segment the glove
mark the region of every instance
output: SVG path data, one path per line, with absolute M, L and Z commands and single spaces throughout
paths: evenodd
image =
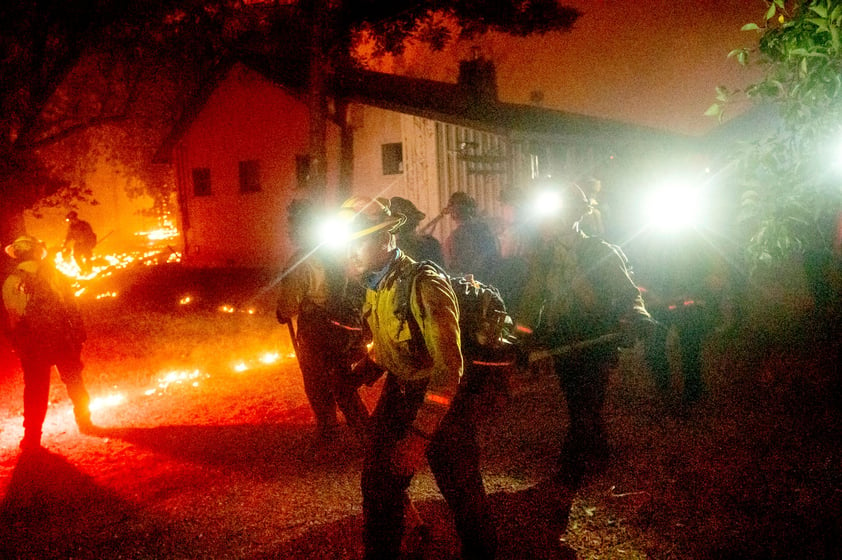
M 358 379 L 360 385 L 364 384 L 368 386 L 372 385 L 384 374 L 386 370 L 374 362 L 367 353 L 363 358 L 351 365 L 351 374 Z
M 392 470 L 395 475 L 408 477 L 413 475 L 422 464 L 429 441 L 425 438 L 410 431 L 408 435 L 403 439 L 398 441 L 392 459 Z

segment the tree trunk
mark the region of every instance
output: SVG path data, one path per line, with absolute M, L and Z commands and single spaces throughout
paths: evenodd
M 348 120 L 348 103 L 344 100 L 337 100 L 336 105 L 336 113 L 337 120 L 340 124 L 341 133 L 340 143 L 339 182 L 337 196 L 340 202 L 351 196 L 353 184 L 354 158 L 354 140 L 352 124 Z
M 318 202 L 324 201 L 326 189 L 326 152 L 327 107 L 326 76 L 328 68 L 325 52 L 324 35 L 327 12 L 326 0 L 312 0 L 311 4 L 309 86 L 308 96 L 309 114 L 309 143 L 310 159 L 308 189 L 312 198 Z

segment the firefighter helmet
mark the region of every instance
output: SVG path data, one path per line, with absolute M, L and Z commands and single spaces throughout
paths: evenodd
M 403 214 L 390 212 L 390 202 L 386 199 L 380 198 L 374 199 L 362 196 L 353 196 L 344 202 L 339 213 L 340 217 L 348 221 L 351 225 L 350 240 L 357 239 L 384 230 L 392 233 L 405 223 L 406 218 Z

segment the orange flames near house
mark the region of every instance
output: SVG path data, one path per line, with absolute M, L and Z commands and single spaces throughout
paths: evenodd
M 89 273 L 83 274 L 76 262 L 59 252 L 55 256 L 55 267 L 73 280 L 76 297 L 86 296 L 98 300 L 119 297 L 118 291 L 110 291 L 94 294 L 88 291 L 94 280 L 107 278 L 131 266 L 153 266 L 166 263 L 180 262 L 182 256 L 167 243 L 178 236 L 179 232 L 174 227 L 166 227 L 155 230 L 135 233 L 137 237 L 143 240 L 143 250 L 106 254 L 97 254 Z M 183 390 L 198 389 L 205 383 L 210 382 L 215 375 L 224 374 L 225 369 L 237 374 L 275 365 L 283 361 L 297 358 L 294 353 L 284 353 L 274 349 L 252 349 L 253 355 L 247 358 L 235 358 L 228 367 L 212 374 L 197 368 L 190 368 L 160 371 L 151 386 L 137 394 L 121 390 L 115 385 L 108 394 L 92 397 L 90 408 L 101 418 L 108 415 L 107 410 L 120 408 L 139 398 L 164 398 L 176 389 Z M 243 313 L 253 316 L 257 311 L 252 307 L 239 308 L 230 304 L 224 304 L 217 308 L 218 312 L 226 314 Z M 60 428 L 65 429 L 74 422 L 70 409 L 59 421 Z M 192 294 L 184 294 L 178 300 L 179 306 L 191 306 L 196 300 Z
M 177 262 L 181 261 L 181 255 L 166 243 L 180 235 L 177 229 L 171 225 L 165 225 L 164 227 L 146 232 L 138 232 L 134 235 L 142 240 L 146 249 L 126 252 L 118 252 L 107 254 L 98 254 L 93 261 L 90 271 L 84 274 L 74 259 L 65 256 L 63 252 L 59 251 L 55 254 L 54 262 L 57 269 L 67 276 L 75 280 L 73 286 L 77 297 L 87 293 L 88 288 L 85 284 L 92 280 L 109 277 L 117 271 L 139 263 L 149 266 L 166 262 Z M 117 292 L 106 292 L 93 296 L 97 299 L 116 297 Z

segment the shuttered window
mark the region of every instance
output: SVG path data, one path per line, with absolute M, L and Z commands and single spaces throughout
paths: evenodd
M 211 174 L 209 168 L 195 168 L 192 170 L 193 192 L 195 197 L 211 196 L 212 192 L 211 185 Z

